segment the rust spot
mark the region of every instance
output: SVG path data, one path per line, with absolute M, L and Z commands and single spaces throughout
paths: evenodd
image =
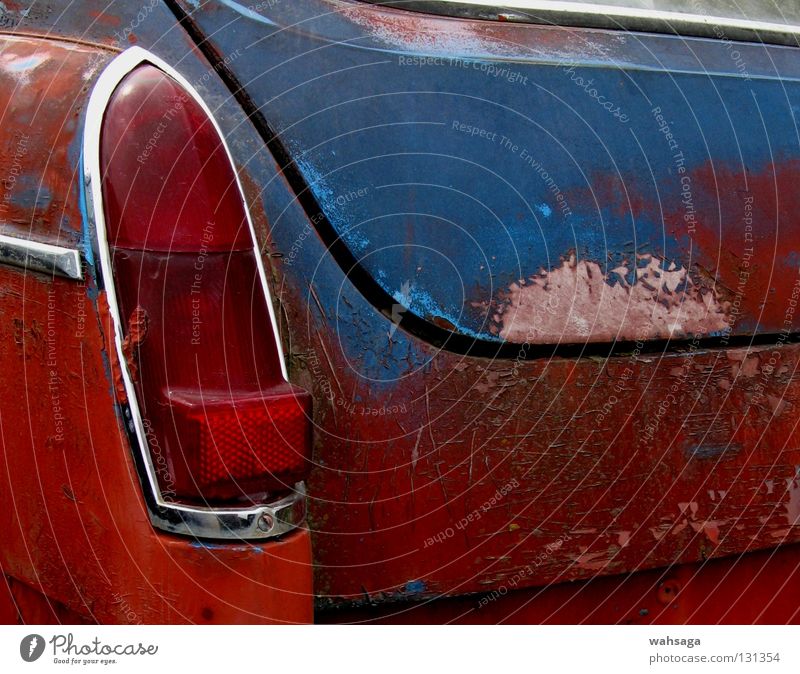
M 658 601 L 661 603 L 666 605 L 672 603 L 676 598 L 681 589 L 681 585 L 676 579 L 668 579 L 659 585 L 657 592 Z
M 117 400 L 123 403 L 127 402 L 127 395 L 122 377 L 121 365 L 119 362 L 114 344 L 115 327 L 109 311 L 106 294 L 101 292 L 98 297 L 98 310 L 105 339 L 105 348 L 108 355 L 113 383 L 114 391 Z
M 427 319 L 438 327 L 448 330 L 452 331 L 456 331 L 457 327 L 453 323 L 442 317 L 438 316 L 431 316 Z
M 137 348 L 147 336 L 149 319 L 146 312 L 142 307 L 137 305 L 130 317 L 128 321 L 128 333 L 124 339 L 122 345 L 122 352 L 133 382 L 138 382 L 138 366 L 136 362 L 135 353 Z

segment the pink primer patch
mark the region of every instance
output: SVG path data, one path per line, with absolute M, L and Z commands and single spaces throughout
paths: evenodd
M 633 269 L 623 264 L 605 275 L 597 263 L 590 261 L 577 261 L 572 254 L 561 266 L 510 286 L 504 297 L 505 303 L 493 318 L 500 325 L 500 336 L 509 341 L 519 343 L 541 343 L 681 338 L 724 331 L 730 328 L 729 303 L 720 299 L 714 288 L 694 281 L 686 268 L 676 267 L 674 263 L 664 268 L 660 259 L 649 255 L 638 255 L 634 283 L 629 281 Z

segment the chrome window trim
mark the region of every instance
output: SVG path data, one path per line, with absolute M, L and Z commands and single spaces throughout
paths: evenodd
M 282 535 L 305 524 L 306 489 L 302 482 L 295 484 L 293 493 L 273 502 L 240 508 L 220 508 L 193 506 L 165 500 L 158 483 L 157 473 L 148 448 L 147 437 L 133 384 L 122 349 L 122 323 L 115 291 L 101 191 L 100 136 L 103 118 L 110 98 L 122 79 L 142 62 L 152 64 L 176 80 L 207 114 L 220 137 L 234 172 L 251 233 L 259 274 L 267 301 L 271 326 L 274 331 L 283 377 L 288 381 L 286 366 L 277 329 L 277 323 L 256 234 L 233 159 L 220 127 L 211 111 L 191 84 L 163 60 L 140 47 L 131 47 L 113 59 L 99 76 L 89 99 L 83 137 L 83 164 L 86 210 L 93 239 L 90 243 L 96 247 L 98 284 L 105 289 L 110 313 L 114 326 L 114 340 L 127 398 L 127 403 L 117 402 L 127 429 L 151 522 L 155 528 L 168 532 L 206 539 L 263 540 Z
M 650 32 L 691 37 L 699 37 L 800 47 L 800 26 L 763 21 L 738 19 L 670 11 L 634 8 L 614 5 L 556 0 L 508 0 L 504 2 L 492 3 L 480 0 L 365 0 L 373 4 L 424 13 L 455 17 L 548 25 Z
M 0 234 L 0 264 L 18 267 L 26 270 L 44 273 L 49 275 L 58 276 L 73 280 L 83 280 L 80 251 L 26 239 Z

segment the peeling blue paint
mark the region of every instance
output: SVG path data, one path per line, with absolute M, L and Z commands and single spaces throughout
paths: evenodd
M 234 1 L 227 0 L 216 10 L 200 8 L 196 18 L 224 54 L 243 42 L 251 45 L 253 56 L 230 64 L 293 158 L 334 229 L 380 286 L 409 311 L 429 321 L 445 322 L 462 335 L 497 342 L 500 311 L 511 287 L 524 279 L 559 269 L 568 257 L 596 263 L 605 274 L 625 263 L 630 287 L 637 281 L 633 263 L 639 253 L 675 262 L 679 268 L 697 264 L 697 249 L 684 220 L 683 189 L 700 198 L 695 176 L 713 156 L 714 164 L 751 175 L 784 159 L 800 156 L 793 112 L 800 97 L 800 64 L 786 49 L 739 45 L 749 67 L 746 88 L 723 43 L 710 40 L 684 41 L 665 36 L 615 42 L 601 34 L 591 36 L 598 44 L 502 44 L 480 29 L 436 40 L 369 20 L 368 12 L 320 12 L 321 2 L 278 3 L 270 8 L 270 21 L 291 27 L 302 18 L 303 30 L 276 30 L 264 41 L 263 17 Z M 335 329 L 353 333 L 354 355 L 368 368 L 387 369 L 365 340 L 385 341 L 387 328 L 366 315 L 361 325 L 334 324 Z M 575 82 L 581 77 L 626 113 L 624 124 Z M 710 221 L 719 216 L 718 199 L 692 205 Z M 480 140 L 457 130 L 462 123 L 484 131 Z M 407 281 L 413 287 L 406 302 L 396 294 Z M 365 196 L 350 201 L 341 196 L 363 188 Z M 388 336 L 401 352 L 402 330 Z M 318 258 L 304 268 L 308 278 L 314 278 Z M 337 295 L 322 302 L 326 310 L 340 302 Z M 669 139 L 656 114 L 667 117 Z M 622 280 L 611 275 L 606 282 L 613 286 Z
M 420 580 L 413 580 L 407 582 L 405 586 L 405 592 L 408 594 L 418 594 L 426 592 L 426 586 L 424 582 Z
M 363 253 L 368 249 L 370 242 L 368 238 L 367 238 L 355 228 L 351 228 L 342 234 L 342 236 L 345 241 L 352 250 L 358 253 Z
M 7 61 L 4 67 L 8 70 L 15 73 L 23 73 L 36 68 L 45 61 L 45 57 L 33 55 L 26 58 L 18 58 Z

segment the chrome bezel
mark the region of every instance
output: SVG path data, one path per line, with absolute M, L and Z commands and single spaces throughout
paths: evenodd
M 305 520 L 305 485 L 301 482 L 296 484 L 292 493 L 276 501 L 242 508 L 219 508 L 188 505 L 167 500 L 163 497 L 148 446 L 146 432 L 128 367 L 122 351 L 122 324 L 114 285 L 101 190 L 100 137 L 103 118 L 110 98 L 123 78 L 137 66 L 148 63 L 158 68 L 177 81 L 208 115 L 221 139 L 235 176 L 250 230 L 256 256 L 258 270 L 269 311 L 270 324 L 276 336 L 277 354 L 284 380 L 289 380 L 266 276 L 254 227 L 231 153 L 214 115 L 191 84 L 160 58 L 139 47 L 131 47 L 113 59 L 99 76 L 89 100 L 83 136 L 83 167 L 86 207 L 91 243 L 95 249 L 96 269 L 99 286 L 105 289 L 109 310 L 114 326 L 114 341 L 127 399 L 117 404 L 127 429 L 152 526 L 164 531 L 207 539 L 262 540 L 282 535 L 302 525 Z

